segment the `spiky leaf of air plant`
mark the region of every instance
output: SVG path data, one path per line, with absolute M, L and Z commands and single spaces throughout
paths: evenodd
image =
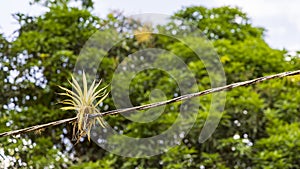
M 102 127 L 106 127 L 104 121 L 102 117 L 98 117 L 91 119 L 87 118 L 89 114 L 101 114 L 97 107 L 109 94 L 104 91 L 108 86 L 98 89 L 102 81 L 96 84 L 95 79 L 88 89 L 86 76 L 84 71 L 82 76 L 83 86 L 83 90 L 80 86 L 77 80 L 72 76 L 72 82 L 68 81 L 73 88 L 75 90 L 73 91 L 61 86 L 58 87 L 65 91 L 65 93 L 58 93 L 61 95 L 69 97 L 71 99 L 66 99 L 61 102 L 66 105 L 60 109 L 65 110 L 75 110 L 77 113 L 77 120 L 73 127 L 73 138 L 78 141 L 82 137 L 86 135 L 88 136 L 88 140 L 90 141 L 90 131 L 93 125 L 95 125 L 96 119 Z

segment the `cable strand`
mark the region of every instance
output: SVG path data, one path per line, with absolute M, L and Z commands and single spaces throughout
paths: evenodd
M 273 79 L 286 77 L 287 76 L 291 76 L 300 74 L 300 70 L 295 70 L 297 71 L 292 71 L 280 73 L 272 75 L 262 77 L 246 81 L 234 83 L 225 86 L 213 88 L 206 90 L 200 92 L 183 95 L 172 99 L 143 105 L 129 108 L 119 109 L 109 111 L 101 113 L 102 114 L 92 114 L 87 118 L 95 118 L 101 116 L 115 115 L 117 114 L 129 112 L 136 110 L 143 110 L 157 107 L 189 99 L 217 92 L 230 90 L 237 87 L 246 86 L 254 84 Z M 77 116 L 72 118 L 64 119 L 44 124 L 38 125 L 33 126 L 17 130 L 16 130 L 0 133 L 0 137 L 2 137 L 16 135 L 43 129 L 54 126 L 70 122 L 73 122 L 77 120 Z

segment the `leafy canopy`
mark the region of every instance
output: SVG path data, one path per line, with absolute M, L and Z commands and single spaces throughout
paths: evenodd
M 198 143 L 198 135 L 206 119 L 210 105 L 211 95 L 200 98 L 201 104 L 195 125 L 178 146 L 163 154 L 147 158 L 127 158 L 114 155 L 101 149 L 94 143 L 82 138 L 77 146 L 72 142 L 71 125 L 67 124 L 53 128 L 49 128 L 39 134 L 30 133 L 16 137 L 0 138 L 0 166 L 6 164 L 4 161 L 9 161 L 11 168 L 100 168 L 220 168 L 299 168 L 300 164 L 299 145 L 300 134 L 299 125 L 299 76 L 275 80 L 252 86 L 240 88 L 227 92 L 226 106 L 220 124 L 211 138 L 203 144 Z M 73 70 L 75 62 L 84 44 L 95 31 L 101 30 L 103 39 L 97 39 L 103 44 L 107 43 L 104 37 L 109 37 L 105 30 L 114 30 L 115 34 L 126 37 L 126 30 L 134 30 L 140 26 L 138 21 L 129 20 L 120 13 L 112 13 L 103 19 L 92 14 L 93 4 L 90 0 L 83 0 L 81 7 L 69 7 L 69 1 L 45 1 L 35 0 L 34 2 L 43 3 L 49 10 L 45 13 L 36 17 L 23 14 L 14 14 L 20 26 L 14 40 L 10 41 L 1 33 L 0 38 L 0 96 L 0 132 L 21 128 L 65 118 L 77 116 L 74 112 L 61 111 L 58 101 L 62 99 L 57 93 L 59 89 L 57 85 L 71 87 L 67 82 Z M 264 29 L 253 26 L 247 15 L 238 8 L 224 7 L 210 9 L 200 6 L 193 6 L 181 9 L 174 14 L 174 18 L 182 18 L 182 24 L 198 27 L 213 44 L 223 64 L 228 83 L 246 80 L 269 74 L 298 69 L 300 64 L 299 57 L 288 55 L 286 51 L 271 48 L 264 40 Z M 195 76 L 199 85 L 199 90 L 210 88 L 210 83 L 205 66 L 192 52 L 181 43 L 163 36 L 147 36 L 129 38 L 115 46 L 108 53 L 97 70 L 97 77 L 103 79 L 102 87 L 109 83 L 115 70 L 120 62 L 130 54 L 145 48 L 162 48 L 175 53 L 183 59 Z M 149 103 L 149 95 L 153 89 L 159 89 L 165 92 L 166 98 L 171 98 L 179 94 L 178 87 L 168 75 L 158 70 L 139 72 L 130 84 L 131 89 L 130 98 L 133 105 L 139 105 Z M 150 123 L 132 123 L 120 116 L 106 118 L 110 125 L 117 127 L 117 131 L 133 137 L 144 137 L 156 135 L 169 127 L 175 120 L 178 114 L 180 104 L 174 104 L 166 107 L 165 112 L 156 120 Z M 166 25 L 161 25 L 159 29 L 169 32 L 183 32 L 182 27 L 175 19 Z M 115 108 L 112 100 L 109 95 L 101 107 L 101 111 L 110 110 Z M 191 42 L 200 42 L 198 37 L 185 37 Z M 93 55 L 94 49 L 90 48 L 87 53 Z M 120 24 L 127 29 L 120 30 Z M 180 74 L 177 69 L 174 73 Z M 171 57 L 167 55 L 161 57 Z

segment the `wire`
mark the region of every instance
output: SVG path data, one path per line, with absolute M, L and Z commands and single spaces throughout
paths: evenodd
M 198 97 L 209 94 L 227 90 L 230 90 L 237 87 L 246 86 L 257 83 L 273 79 L 296 75 L 300 74 L 300 70 L 295 70 L 297 71 L 292 71 L 280 73 L 268 76 L 266 76 L 246 81 L 242 82 L 232 83 L 232 84 L 220 87 L 208 89 L 200 92 L 183 95 L 172 99 L 153 103 L 148 104 L 129 108 L 119 109 L 114 110 L 101 113 L 102 114 L 93 114 L 89 115 L 89 118 L 93 118 L 101 116 L 115 115 L 117 114 L 129 112 L 136 110 L 143 110 L 161 106 L 189 99 L 196 97 Z M 77 117 L 72 117 L 74 118 L 70 118 L 56 121 L 44 124 L 38 125 L 33 126 L 17 130 L 0 133 L 0 137 L 22 134 L 33 131 L 39 130 L 50 127 L 70 122 L 77 120 Z

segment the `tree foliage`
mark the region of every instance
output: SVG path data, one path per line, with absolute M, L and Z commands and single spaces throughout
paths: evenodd
M 94 143 L 83 138 L 76 146 L 72 138 L 72 124 L 67 124 L 34 133 L 30 133 L 14 137 L 0 138 L 0 165 L 7 165 L 11 168 L 133 168 L 245 168 L 299 168 L 300 164 L 299 102 L 300 96 L 299 90 L 300 80 L 299 75 L 279 80 L 274 80 L 252 86 L 240 88 L 227 92 L 226 106 L 219 125 L 212 137 L 201 145 L 198 141 L 198 136 L 208 115 L 211 99 L 211 95 L 200 98 L 201 104 L 195 124 L 188 134 L 183 138 L 179 145 L 164 153 L 156 156 L 145 158 L 128 158 L 115 155 L 103 150 Z M 105 30 L 113 30 L 114 34 L 124 37 L 127 41 L 121 41 L 108 51 L 97 70 L 97 77 L 102 78 L 105 84 L 109 83 L 119 63 L 129 55 L 141 49 L 152 48 L 162 48 L 174 53 L 182 58 L 196 77 L 199 90 L 209 89 L 211 84 L 204 64 L 197 58 L 194 53 L 180 42 L 165 36 L 128 37 L 128 32 L 136 30 L 140 25 L 139 21 L 135 21 L 127 18 L 120 13 L 111 13 L 104 18 L 100 18 L 92 14 L 93 2 L 89 0 L 84 0 L 81 7 L 68 7 L 69 1 L 43 1 L 37 0 L 33 1 L 44 5 L 50 10 L 39 16 L 30 16 L 19 13 L 14 15 L 20 26 L 14 39 L 10 41 L 1 33 L 0 38 L 0 88 L 0 132 L 21 128 L 52 121 L 77 116 L 72 112 L 65 112 L 60 110 L 61 105 L 57 104 L 60 99 L 57 85 L 71 87 L 68 82 L 82 48 L 86 42 L 98 29 L 103 35 L 97 41 L 102 44 L 109 44 L 107 40 L 111 35 Z M 173 34 L 184 32 L 183 25 L 196 26 L 211 41 L 220 57 L 226 75 L 227 83 L 242 81 L 274 73 L 298 69 L 300 64 L 299 56 L 289 55 L 287 51 L 271 48 L 264 40 L 264 29 L 253 26 L 247 15 L 238 8 L 224 7 L 209 9 L 201 6 L 185 7 L 175 13 L 171 22 L 165 25 L 160 25 L 158 29 Z M 130 84 L 130 98 L 133 105 L 142 105 L 150 102 L 149 96 L 154 88 L 164 91 L 165 99 L 180 94 L 176 85 L 169 75 L 159 70 L 139 72 Z M 179 104 L 167 105 L 165 112 L 155 121 L 148 123 L 133 123 L 120 116 L 107 117 L 106 120 L 120 132 L 133 137 L 146 137 L 155 135 L 167 129 L 176 119 L 179 109 Z M 102 111 L 115 109 L 112 98 L 107 98 L 101 107 Z M 187 41 L 194 42 L 195 48 L 201 42 L 199 37 L 186 37 Z M 170 59 L 163 64 L 172 65 L 172 57 L 168 55 L 161 55 L 162 59 Z M 89 48 L 86 55 L 93 54 L 94 48 Z M 187 78 L 187 74 L 181 74 L 182 78 Z M 141 112 L 132 116 L 143 116 Z M 183 20 L 178 25 L 178 18 Z M 172 70 L 178 74 L 182 72 Z M 119 88 L 123 89 L 121 83 Z

